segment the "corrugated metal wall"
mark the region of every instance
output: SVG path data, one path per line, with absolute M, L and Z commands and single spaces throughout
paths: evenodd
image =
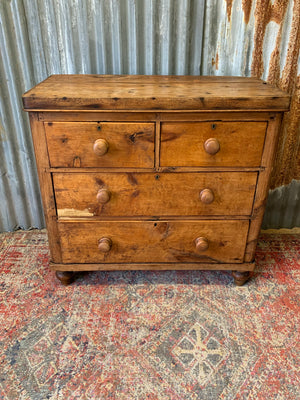
M 258 76 L 272 81 L 294 94 L 294 111 L 285 123 L 285 136 L 281 139 L 279 171 L 286 156 L 286 142 L 290 148 L 293 143 L 294 158 L 290 163 L 290 170 L 275 186 L 288 183 L 297 176 L 293 174 L 298 148 L 296 131 L 299 125 L 299 97 L 296 84 L 299 49 L 299 20 L 300 0 L 265 1 L 260 0 L 84 0 L 1 0 L 0 5 L 0 117 L 0 232 L 17 228 L 43 227 L 44 223 L 32 145 L 27 115 L 22 111 L 21 94 L 51 74 L 60 73 L 139 74 L 204 74 Z M 294 180 L 292 185 L 274 190 L 285 191 L 285 196 L 273 196 L 268 206 L 263 227 L 290 227 L 295 226 L 296 216 L 300 214 L 300 205 L 295 199 L 300 194 L 300 183 Z M 281 81 L 288 67 L 289 79 Z

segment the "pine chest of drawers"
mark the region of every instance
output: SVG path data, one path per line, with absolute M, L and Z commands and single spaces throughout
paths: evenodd
M 261 225 L 276 142 L 282 114 L 289 106 L 289 96 L 278 89 L 255 78 L 224 77 L 59 75 L 53 75 L 23 95 L 24 109 L 29 112 L 51 254 L 50 266 L 64 285 L 72 282 L 74 271 L 133 269 L 216 269 L 232 270 L 235 282 L 242 285 L 253 271 L 256 242 Z

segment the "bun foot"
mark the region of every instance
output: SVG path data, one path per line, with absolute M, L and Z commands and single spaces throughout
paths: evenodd
M 65 286 L 67 286 L 73 282 L 74 280 L 74 272 L 70 271 L 56 271 L 56 276 L 61 283 Z
M 234 279 L 234 283 L 238 286 L 242 286 L 253 274 L 253 272 L 249 271 L 232 271 L 232 275 Z

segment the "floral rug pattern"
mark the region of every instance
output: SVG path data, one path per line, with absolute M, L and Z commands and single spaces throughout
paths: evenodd
M 256 255 L 257 266 L 253 278 L 242 287 L 236 287 L 229 271 L 105 272 L 82 273 L 72 285 L 64 288 L 55 277 L 54 272 L 48 269 L 49 256 L 46 231 L 34 230 L 0 234 L 0 400 L 114 399 L 135 400 L 231 400 L 235 399 L 276 400 L 300 400 L 300 316 L 300 235 L 261 234 Z

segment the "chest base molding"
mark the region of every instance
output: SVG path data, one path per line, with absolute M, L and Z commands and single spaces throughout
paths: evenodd
M 249 271 L 254 271 L 255 266 L 255 262 L 247 263 L 213 263 L 215 264 L 207 263 L 129 263 L 115 263 L 107 264 L 109 263 L 77 264 L 74 263 L 70 264 L 61 263 L 61 264 L 50 262 L 50 269 L 57 271 L 73 271 L 71 272 L 80 271 L 114 271 L 137 270 L 163 271 L 172 270 L 226 270 Z

